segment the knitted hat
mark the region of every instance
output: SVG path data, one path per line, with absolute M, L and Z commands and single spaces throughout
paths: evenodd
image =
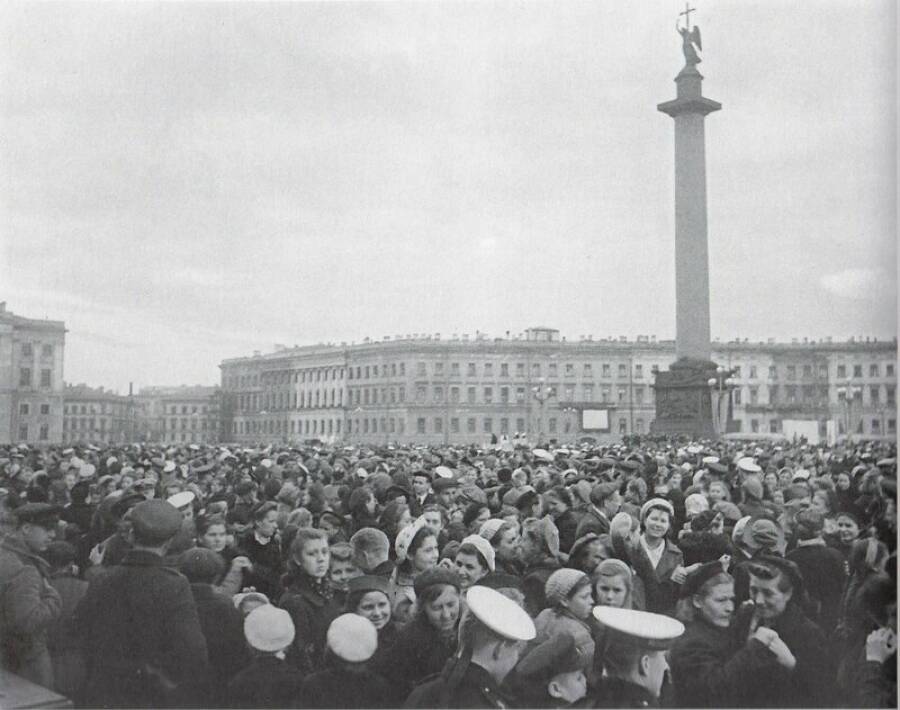
M 422 572 L 416 576 L 413 585 L 417 597 L 420 597 L 427 588 L 436 585 L 449 585 L 455 587 L 459 592 L 460 586 L 460 581 L 456 572 L 442 567 L 437 566 Z
M 743 531 L 742 538 L 743 544 L 750 549 L 773 551 L 783 547 L 784 537 L 783 531 L 777 523 L 767 518 L 752 518 L 746 525 Z
M 187 550 L 181 555 L 179 566 L 180 571 L 193 583 L 213 583 L 223 574 L 225 563 L 221 556 L 212 550 L 198 547 Z
M 249 645 L 253 648 L 262 652 L 273 653 L 281 651 L 290 646 L 295 637 L 295 629 L 294 624 L 289 613 L 270 604 L 266 604 L 251 611 L 244 620 L 244 634 Z
M 705 495 L 698 493 L 692 493 L 686 497 L 684 502 L 686 515 L 689 518 L 693 518 L 700 513 L 709 510 L 709 502 Z
M 506 521 L 496 518 L 492 518 L 483 523 L 479 530 L 478 534 L 482 537 L 491 542 L 499 530 Z
M 653 498 L 644 503 L 640 510 L 640 520 L 643 522 L 652 509 L 662 509 L 668 512 L 670 519 L 674 516 L 674 509 L 672 505 L 668 500 L 661 498 Z
M 479 535 L 470 535 L 463 539 L 461 545 L 465 545 L 469 544 L 476 548 L 487 564 L 490 571 L 495 571 L 495 551 L 489 542 Z
M 328 648 L 337 656 L 346 662 L 357 663 L 367 661 L 375 653 L 378 644 L 377 631 L 372 623 L 367 619 L 356 614 L 348 613 L 339 616 L 331 622 L 326 637 Z
M 567 600 L 574 589 L 583 580 L 589 582 L 587 575 L 583 571 L 567 568 L 562 568 L 552 573 L 545 584 L 545 595 L 548 603 L 552 605 L 558 605 Z

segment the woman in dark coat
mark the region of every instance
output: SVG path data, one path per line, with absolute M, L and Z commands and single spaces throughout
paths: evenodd
M 285 590 L 278 604 L 289 612 L 296 630 L 296 638 L 288 653 L 288 659 L 305 674 L 321 668 L 327 629 L 332 620 L 340 613 L 340 606 L 329 578 L 330 552 L 326 532 L 312 528 L 299 528 L 291 547 L 291 555 L 283 582 Z
M 258 505 L 251 511 L 252 527 L 239 542 L 239 551 L 252 562 L 252 567 L 244 570 L 243 584 L 253 587 L 259 592 L 272 599 L 276 598 L 280 590 L 280 579 L 283 569 L 281 541 L 277 526 L 278 511 L 276 502 L 266 502 Z
M 719 562 L 711 562 L 703 565 L 689 576 L 682 590 L 683 594 L 679 616 L 686 622 L 686 631 L 676 642 L 670 652 L 669 661 L 674 690 L 674 706 L 679 707 L 739 707 L 745 704 L 750 687 L 765 677 L 765 673 L 775 668 L 775 657 L 760 640 L 753 635 L 742 643 L 735 643 L 730 629 L 734 608 L 734 582 Z
M 378 660 L 397 639 L 398 628 L 392 616 L 392 590 L 390 580 L 382 576 L 372 575 L 363 575 L 351 579 L 348 584 L 348 592 L 343 611 L 359 615 L 369 620 L 375 628 L 378 635 L 378 647 L 371 661 L 374 665 Z
M 544 499 L 559 533 L 560 547 L 561 552 L 568 554 L 576 539 L 576 533 L 578 526 L 578 521 L 571 509 L 573 504 L 572 496 L 564 486 L 557 486 L 545 492 Z
M 426 678 L 440 672 L 456 650 L 457 632 L 461 607 L 460 583 L 456 573 L 439 566 L 420 574 L 415 580 L 416 612 L 412 621 L 399 631 L 395 642 L 375 659 L 373 669 L 388 680 L 392 689 L 391 704 L 397 706 L 401 705 L 412 689 Z
M 525 598 L 525 607 L 531 617 L 536 617 L 541 611 L 549 606 L 545 593 L 545 585 L 550 576 L 562 566 L 558 563 L 559 547 L 559 532 L 548 515 L 542 519 L 530 518 L 523 521 L 521 541 L 522 556 L 525 567 L 522 586 Z

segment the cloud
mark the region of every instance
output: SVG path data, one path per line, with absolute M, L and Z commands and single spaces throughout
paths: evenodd
M 881 295 L 884 290 L 878 286 L 891 278 L 879 269 L 869 268 L 850 268 L 821 276 L 819 281 L 821 286 L 828 292 L 841 298 L 856 300 L 869 300 Z

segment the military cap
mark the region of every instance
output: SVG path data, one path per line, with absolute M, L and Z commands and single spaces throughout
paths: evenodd
M 622 643 L 650 651 L 667 649 L 684 633 L 685 627 L 680 621 L 665 615 L 631 609 L 618 608 L 605 606 L 598 606 L 593 609 L 595 619 L 610 630 L 610 642 Z
M 192 504 L 196 496 L 192 491 L 182 491 L 169 497 L 166 501 L 179 510 L 187 507 Z
M 57 506 L 41 502 L 25 503 L 14 511 L 14 513 L 20 525 L 26 524 L 26 523 L 45 528 L 55 528 L 59 521 L 59 517 L 61 509 Z
M 720 462 L 713 462 L 706 465 L 707 469 L 718 474 L 723 475 L 727 475 L 729 471 L 728 467 Z
M 510 640 L 519 641 L 528 641 L 535 638 L 536 634 L 534 623 L 524 609 L 515 602 L 493 589 L 483 586 L 475 585 L 468 590 L 466 600 L 468 609 L 481 624 L 498 635 Z
M 432 472 L 426 469 L 417 469 L 410 474 L 412 478 L 420 477 L 422 478 L 426 478 L 429 482 L 433 480 L 433 476 Z
M 581 652 L 571 632 L 565 631 L 559 631 L 542 642 L 530 648 L 516 666 L 516 675 L 524 680 L 533 682 L 548 683 L 557 675 L 585 669 L 589 660 L 588 655 Z
M 143 542 L 150 544 L 161 544 L 167 541 L 180 530 L 182 523 L 182 515 L 180 511 L 168 502 L 157 499 L 145 500 L 135 505 L 131 512 L 131 520 L 135 535 Z
M 752 457 L 743 457 L 737 461 L 737 465 L 738 469 L 746 473 L 760 473 L 762 469 L 753 459 Z
M 725 566 L 721 560 L 717 559 L 703 564 L 688 575 L 682 587 L 681 592 L 681 597 L 689 597 L 698 593 L 703 585 L 708 581 L 717 575 L 725 572 Z
M 179 558 L 179 570 L 193 583 L 210 583 L 215 581 L 224 573 L 225 562 L 219 554 L 210 549 L 197 547 L 185 551 Z

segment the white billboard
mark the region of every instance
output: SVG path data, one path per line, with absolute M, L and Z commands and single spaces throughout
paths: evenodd
M 609 425 L 608 410 L 604 409 L 586 409 L 582 411 L 582 430 L 609 430 Z
M 810 444 L 817 445 L 819 442 L 819 424 L 817 420 L 791 420 L 785 419 L 782 423 L 782 430 L 784 435 L 790 439 L 804 437 Z

